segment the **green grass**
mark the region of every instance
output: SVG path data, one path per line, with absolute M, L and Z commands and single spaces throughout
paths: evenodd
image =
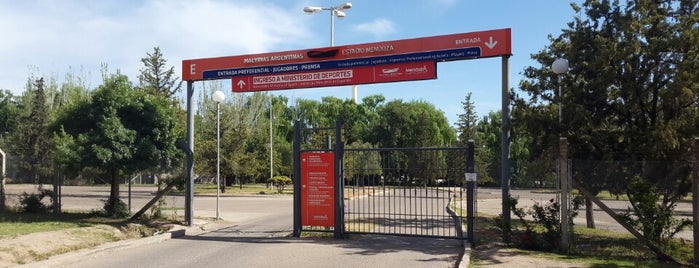
M 221 195 L 234 195 L 238 194 L 253 195 L 270 195 L 279 194 L 275 187 L 269 188 L 264 184 L 244 184 L 241 189 L 240 185 L 235 185 L 226 187 L 225 193 L 221 193 Z M 216 195 L 216 184 L 194 184 L 194 194 L 209 194 Z M 284 190 L 283 194 L 293 194 L 293 185 L 289 185 Z
M 80 213 L 42 214 L 20 213 L 6 212 L 8 213 L 0 213 L 0 238 L 11 237 L 38 232 L 52 231 L 72 228 L 92 226 L 101 223 L 107 223 L 107 220 L 96 218 L 90 213 Z
M 518 255 L 527 255 L 582 264 L 587 267 L 631 267 L 635 268 L 648 267 L 677 267 L 660 262 L 655 258 L 655 254 L 644 246 L 641 242 L 629 234 L 597 229 L 591 229 L 575 225 L 572 246 L 569 252 L 528 250 L 519 248 L 514 249 Z M 497 224 L 496 217 L 479 213 L 476 220 L 475 230 L 477 246 L 486 245 L 496 242 L 502 242 L 502 231 Z M 671 242 L 666 253 L 683 263 L 691 263 L 693 245 L 689 242 L 677 239 Z M 517 247 L 517 241 L 523 227 L 519 221 L 512 218 L 512 225 L 513 230 L 512 239 L 513 243 L 511 246 Z M 479 247 L 475 247 L 473 260 L 478 264 L 478 255 Z

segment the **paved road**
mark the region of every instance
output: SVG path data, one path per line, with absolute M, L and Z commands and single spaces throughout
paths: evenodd
M 98 210 L 102 208 L 102 200 L 106 199 L 109 193 L 109 187 L 93 186 L 87 187 L 63 186 L 63 209 Z M 270 200 L 263 197 L 224 197 L 220 199 L 220 207 L 223 219 L 233 221 L 243 221 L 263 215 L 267 212 L 262 212 L 257 209 L 266 200 Z M 502 211 L 501 190 L 493 188 L 479 188 L 477 195 L 477 212 L 493 215 L 499 215 Z M 519 198 L 520 207 L 529 207 L 535 202 L 546 203 L 550 198 L 555 198 L 555 194 L 546 194 L 528 190 L 511 190 L 511 195 Z M 215 217 L 215 198 L 197 196 L 194 201 L 195 217 Z M 132 207 L 134 211 L 139 209 L 152 198 L 152 194 L 157 188 L 151 187 L 132 187 Z M 609 216 L 595 206 L 594 215 L 597 228 L 625 232 L 625 230 Z M 31 192 L 37 190 L 31 185 L 19 185 L 7 184 L 9 203 L 16 202 L 17 196 L 24 192 Z M 184 208 L 184 198 L 180 196 L 171 196 L 166 198 L 166 207 L 179 208 Z M 676 212 L 683 217 L 691 217 L 692 213 L 691 203 L 683 202 L 677 204 Z M 622 201 L 604 200 L 605 204 L 618 211 L 623 211 L 629 207 L 628 201 Z M 277 204 L 275 210 L 291 211 L 293 206 L 290 197 L 286 203 Z M 248 206 L 237 207 L 235 199 L 246 198 L 257 201 Z M 584 211 L 582 209 L 574 220 L 576 225 L 585 225 Z M 692 231 L 683 231 L 677 236 L 685 239 L 693 240 Z M 121 195 L 125 200 L 128 195 L 126 187 L 122 187 Z M 183 215 L 184 210 L 177 210 L 178 215 Z M 275 213 L 278 211 L 272 211 L 268 213 Z
M 87 257 L 65 258 L 58 265 L 54 262 L 49 266 L 76 267 L 300 267 L 304 268 L 321 267 L 454 267 L 463 251 L 461 242 L 453 239 L 435 239 L 380 236 L 354 236 L 349 239 L 337 240 L 330 238 L 291 238 L 287 236 L 292 231 L 292 198 L 288 196 L 265 196 L 261 197 L 221 197 L 222 217 L 233 222 L 230 227 L 211 232 L 168 240 L 155 244 L 147 244 L 124 248 L 116 248 L 95 253 Z M 195 215 L 211 214 L 215 203 L 215 197 L 197 197 L 195 203 L 208 209 L 195 211 Z M 32 267 L 42 267 L 43 263 L 36 263 Z

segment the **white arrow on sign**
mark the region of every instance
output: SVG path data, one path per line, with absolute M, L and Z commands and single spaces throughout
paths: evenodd
M 243 90 L 243 86 L 244 87 L 246 83 L 242 80 L 240 80 L 237 84 L 241 90 L 242 88 Z
M 497 44 L 498 42 L 493 40 L 493 38 L 491 35 L 488 42 L 485 42 L 485 44 L 489 49 L 493 49 Z

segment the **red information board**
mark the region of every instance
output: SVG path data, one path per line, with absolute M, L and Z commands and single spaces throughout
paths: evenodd
M 334 196 L 335 186 L 335 179 L 334 152 L 303 152 L 301 155 L 301 184 L 302 208 L 302 225 L 307 226 L 319 226 L 334 227 L 334 206 L 335 200 Z
M 301 88 L 324 87 L 330 86 L 353 85 L 379 83 L 436 79 L 437 75 L 436 68 L 436 62 L 432 61 L 424 61 L 422 62 L 409 62 L 393 64 L 386 64 L 374 66 L 367 66 L 326 70 L 321 70 L 313 72 L 302 72 L 245 76 L 232 77 L 232 92 L 244 92 Z
M 460 60 L 511 55 L 511 28 L 501 29 L 399 40 L 320 48 L 210 58 L 191 59 L 182 61 L 182 81 L 194 81 L 232 78 L 238 76 L 261 75 L 277 74 L 287 72 L 316 72 L 329 69 L 379 65 L 405 62 L 428 61 L 441 61 Z

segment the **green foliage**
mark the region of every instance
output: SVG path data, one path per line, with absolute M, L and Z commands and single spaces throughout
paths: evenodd
M 33 183 L 42 184 L 41 178 L 46 176 L 49 172 L 48 168 L 49 164 L 48 152 L 50 147 L 50 135 L 47 135 L 46 128 L 49 122 L 49 113 L 46 102 L 46 93 L 44 79 L 40 78 L 35 81 L 31 84 L 33 89 L 30 94 L 31 100 L 27 113 L 23 115 L 19 119 L 22 123 L 18 125 L 12 145 L 12 151 L 19 156 L 18 166 L 20 176 L 28 178 Z
M 53 196 L 53 191 L 49 190 L 43 190 L 39 193 L 35 193 L 29 194 L 25 192 L 21 195 L 19 199 L 21 211 L 25 213 L 44 213 L 49 211 L 53 209 L 52 199 L 49 197 Z M 49 201 L 49 205 L 44 204 L 44 198 L 48 197 Z
M 18 123 L 20 119 L 20 107 L 17 98 L 8 90 L 2 90 L 0 93 L 0 133 L 3 133 L 0 136 L 0 146 L 6 150 L 7 150 L 6 143 L 7 138 L 6 135 L 10 133 L 14 133 L 17 127 Z
M 552 199 L 543 204 L 536 202 L 528 209 L 517 207 L 518 203 L 518 199 L 510 196 L 508 204 L 512 213 L 516 216 L 524 230 L 511 230 L 517 238 L 514 242 L 527 249 L 535 249 L 539 250 L 544 248 L 555 249 L 559 247 L 561 235 L 560 205 L 556 200 Z M 568 230 L 572 230 L 573 223 L 573 219 L 577 214 L 576 210 L 579 205 L 581 200 L 577 199 L 574 203 L 574 207 L 569 211 L 568 224 L 572 227 Z M 503 228 L 511 228 L 502 221 L 502 214 L 497 224 Z M 531 216 L 533 221 L 526 220 L 526 216 Z
M 116 218 L 125 218 L 129 216 L 130 212 L 127 204 L 119 199 L 113 198 L 104 201 L 103 211 L 102 211 L 105 217 Z
M 663 246 L 667 246 L 672 237 L 687 227 L 691 226 L 692 221 L 688 219 L 682 219 L 675 217 L 674 212 L 675 203 L 669 207 L 665 206 L 657 201 L 662 199 L 656 187 L 652 184 L 642 180 L 637 177 L 629 186 L 629 200 L 633 208 L 625 213 L 622 218 L 641 232 L 645 238 L 657 245 Z
M 174 66 L 166 70 L 166 65 L 167 61 L 161 52 L 159 47 L 154 47 L 153 53 L 147 53 L 146 57 L 140 59 L 144 66 L 140 71 L 139 77 L 139 89 L 144 91 L 151 95 L 163 96 L 167 98 L 171 98 L 181 89 L 182 81 L 178 81 L 179 77 L 176 76 Z
M 673 234 L 679 224 L 666 224 L 674 204 L 689 192 L 690 150 L 693 138 L 699 134 L 699 109 L 696 96 L 699 96 L 698 57 L 696 46 L 699 34 L 696 24 L 699 14 L 699 4 L 695 1 L 608 1 L 589 0 L 572 6 L 578 14 L 559 35 L 550 37 L 551 44 L 531 57 L 539 63 L 524 70 L 525 79 L 520 84 L 521 91 L 527 96 L 515 96 L 513 128 L 515 135 L 529 135 L 530 164 L 552 163 L 557 154 L 557 136 L 568 136 L 570 158 L 597 161 L 608 167 L 598 167 L 601 171 L 574 174 L 574 178 L 591 191 L 608 190 L 636 198 L 632 206 L 633 216 L 642 224 L 636 225 L 655 240 L 663 240 L 661 233 Z M 571 63 L 568 73 L 560 75 L 553 73 L 550 67 L 555 58 L 565 58 Z M 616 161 L 628 161 L 632 163 L 615 169 Z M 551 164 L 539 170 L 553 171 Z M 562 108 L 562 117 L 557 114 L 558 108 Z M 634 187 L 624 187 L 636 182 Z M 563 94 L 557 92 L 560 87 Z
M 175 146 L 177 120 L 175 111 L 167 99 L 147 95 L 141 91 L 134 91 L 126 76 L 120 75 L 109 76 L 88 101 L 79 103 L 61 113 L 52 127 L 57 138 L 56 149 L 56 158 L 62 166 L 76 168 L 93 167 L 102 169 L 110 173 L 112 186 L 110 199 L 118 199 L 120 172 L 129 173 L 156 167 L 161 168 L 170 168 L 182 154 Z
M 279 194 L 283 193 L 285 187 L 292 184 L 292 180 L 289 177 L 285 176 L 276 176 L 272 178 L 267 181 L 276 187 Z

